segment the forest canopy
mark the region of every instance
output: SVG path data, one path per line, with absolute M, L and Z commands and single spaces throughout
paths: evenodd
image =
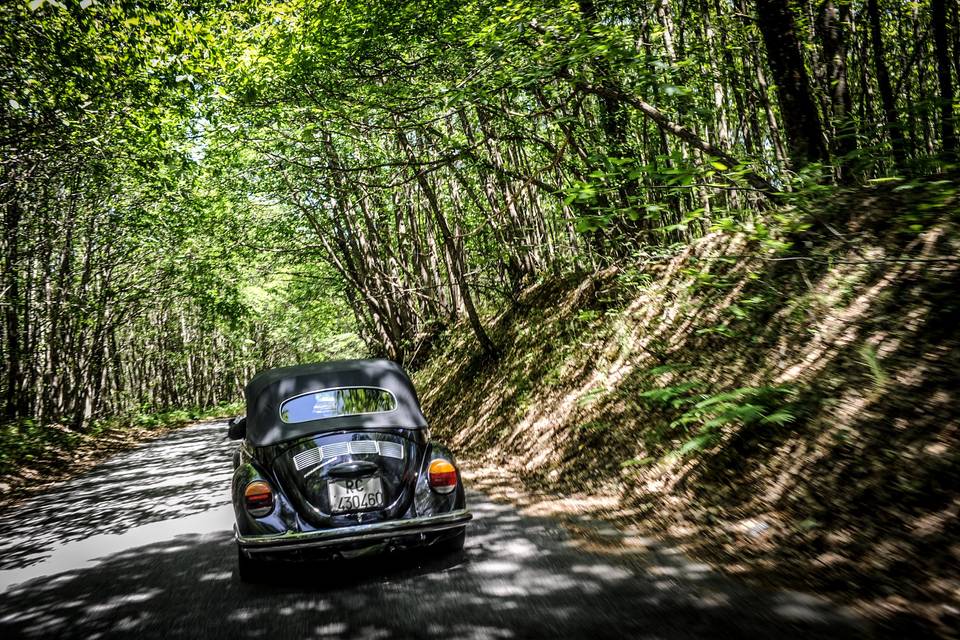
M 960 69 L 960 10 L 947 0 L 651 0 L 646 2 L 428 1 L 165 2 L 36 0 L 0 6 L 0 206 L 3 220 L 0 409 L 4 420 L 60 421 L 80 430 L 99 416 L 188 405 L 204 406 L 230 399 L 257 368 L 364 352 L 415 364 L 450 327 L 467 326 L 480 350 L 493 358 L 500 348 L 485 330 L 485 318 L 514 299 L 522 287 L 553 274 L 591 272 L 611 264 L 669 254 L 715 229 L 748 232 L 767 253 L 795 251 L 777 230 L 812 223 L 802 215 L 784 215 L 808 194 L 846 185 L 950 172 L 958 158 L 956 86 Z M 905 220 L 906 228 L 922 232 L 923 221 Z

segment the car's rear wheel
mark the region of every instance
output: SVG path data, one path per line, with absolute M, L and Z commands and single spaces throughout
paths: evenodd
M 255 583 L 260 582 L 266 577 L 266 564 L 263 560 L 259 560 L 248 557 L 238 545 L 237 549 L 238 553 L 238 573 L 241 581 L 248 583 Z

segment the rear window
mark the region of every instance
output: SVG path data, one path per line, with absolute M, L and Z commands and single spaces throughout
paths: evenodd
M 328 389 L 296 396 L 283 402 L 280 407 L 280 419 L 286 423 L 298 423 L 328 418 L 393 411 L 396 407 L 396 401 L 392 393 L 384 389 L 369 387 L 349 387 L 347 388 Z

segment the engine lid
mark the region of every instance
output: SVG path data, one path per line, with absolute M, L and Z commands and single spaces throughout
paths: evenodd
M 415 433 L 356 431 L 317 435 L 299 440 L 276 457 L 273 464 L 278 479 L 294 506 L 305 521 L 318 528 L 348 526 L 400 517 L 409 510 L 413 502 L 421 453 Z

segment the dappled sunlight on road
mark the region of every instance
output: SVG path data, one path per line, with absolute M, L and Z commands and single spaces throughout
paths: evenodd
M 82 540 L 63 543 L 53 548 L 43 560 L 23 567 L 0 570 L 0 592 L 25 581 L 44 576 L 50 576 L 69 571 L 93 567 L 102 559 L 151 544 L 176 539 L 181 536 L 224 532 L 232 529 L 234 518 L 232 506 L 228 504 L 182 518 L 155 522 L 137 527 L 120 534 L 95 535 Z M 179 551 L 175 546 L 164 551 L 168 553 Z
M 6 592 L 0 604 L 0 636 L 32 638 L 134 636 L 141 638 L 201 637 L 452 638 L 602 637 L 677 638 L 713 636 L 861 637 L 860 624 L 815 598 L 789 593 L 760 593 L 749 590 L 657 543 L 632 541 L 631 535 L 594 520 L 589 510 L 579 510 L 578 528 L 604 540 L 603 546 L 571 533 L 571 522 L 492 500 L 482 493 L 469 491 L 468 503 L 475 516 L 463 552 L 445 556 L 423 552 L 311 563 L 281 563 L 267 583 L 253 586 L 238 581 L 231 509 L 227 501 L 230 445 L 222 441 L 222 423 L 192 427 L 113 460 L 75 483 L 91 492 L 82 496 L 90 510 L 75 506 L 61 512 L 53 506 L 69 499 L 70 482 L 6 514 L 4 522 L 25 525 L 14 537 L 6 529 L 0 543 L 17 558 L 1 574 Z M 18 547 L 32 532 L 44 533 L 22 553 Z M 185 484 L 153 481 L 182 477 Z
M 26 576 L 94 559 L 96 554 L 167 539 L 176 534 L 230 529 L 232 525 L 229 490 L 231 471 L 230 456 L 235 445 L 225 438 L 225 421 L 199 423 L 112 458 L 76 479 L 58 485 L 0 514 L 0 589 Z M 225 505 L 229 512 L 220 509 L 216 516 L 197 518 L 183 523 L 144 528 L 151 523 L 173 522 Z M 41 562 L 50 566 L 20 571 Z M 131 530 L 130 536 L 118 535 Z

